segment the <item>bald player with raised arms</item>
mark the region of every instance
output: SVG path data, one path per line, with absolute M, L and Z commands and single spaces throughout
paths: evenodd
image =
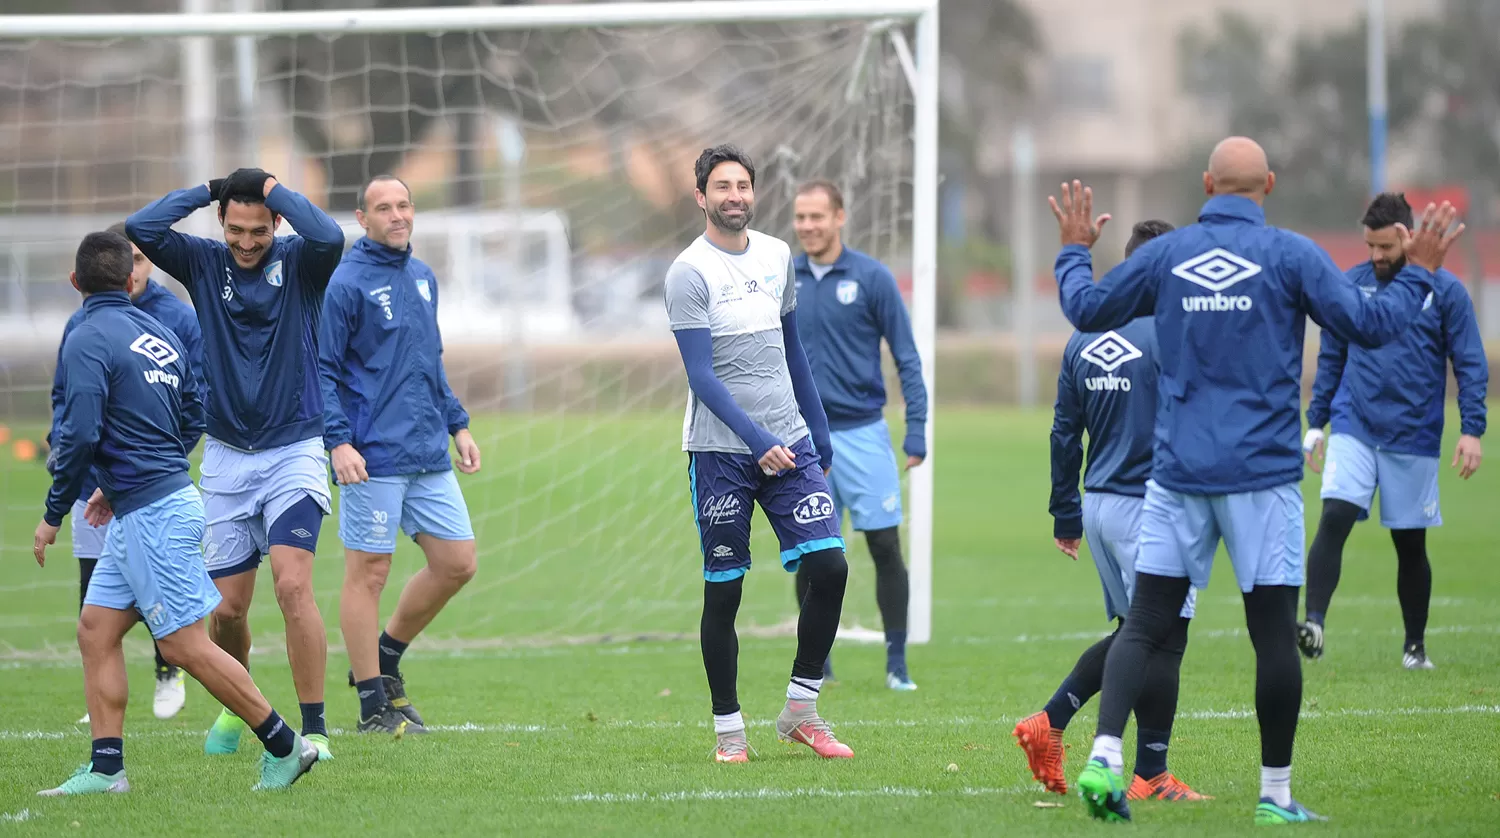
M 1060 226 L 1062 248 L 1055 265 L 1063 313 L 1080 330 L 1100 331 L 1155 314 L 1160 368 L 1155 452 L 1142 515 L 1135 593 L 1123 629 L 1107 655 L 1095 743 L 1078 785 L 1092 816 L 1106 820 L 1128 820 L 1119 736 L 1144 686 L 1148 662 L 1168 637 L 1191 587 L 1206 588 L 1217 543 L 1224 540 L 1243 597 L 1248 631 L 1256 652 L 1256 708 L 1261 734 L 1261 793 L 1254 820 L 1267 825 L 1322 819 L 1291 798 L 1290 765 L 1302 693 L 1295 607 L 1304 572 L 1300 387 L 1306 316 L 1349 343 L 1374 347 L 1395 339 L 1417 316 L 1448 248 L 1462 231 L 1449 204 L 1427 208 L 1416 231 L 1398 228 L 1409 260 L 1385 291 L 1368 298 L 1346 278 L 1325 252 L 1302 235 L 1266 225 L 1262 205 L 1277 183 L 1262 147 L 1246 137 L 1230 137 L 1215 147 L 1202 181 L 1208 198 L 1196 223 L 1155 238 L 1094 284 L 1089 251 L 1109 215 L 1093 216 L 1092 193 L 1077 181 L 1063 185 L 1061 202 L 1048 198 Z

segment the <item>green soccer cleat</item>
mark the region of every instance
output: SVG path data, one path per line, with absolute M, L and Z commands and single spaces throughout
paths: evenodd
M 253 787 L 253 791 L 279 790 L 288 788 L 311 769 L 319 760 L 319 750 L 312 742 L 299 735 L 295 738 L 292 752 L 283 758 L 274 757 L 268 752 L 263 752 L 260 767 L 260 781 Z
M 333 760 L 333 756 L 330 749 L 330 744 L 328 736 L 324 734 L 308 734 L 303 737 L 316 748 L 318 752 L 318 762 L 325 762 Z
M 1085 803 L 1089 813 L 1093 818 L 1109 822 L 1126 822 L 1132 820 L 1126 797 L 1126 788 L 1119 774 L 1110 769 L 1103 759 L 1095 758 L 1089 761 L 1076 783 L 1081 797 Z
M 241 736 L 246 727 L 246 722 L 226 709 L 223 709 L 208 732 L 204 747 L 205 754 L 212 755 L 233 754 L 237 752 Z
M 109 775 L 93 772 L 91 762 L 79 767 L 69 779 L 57 787 L 39 791 L 37 796 L 50 797 L 106 793 L 124 793 L 130 791 L 130 786 L 123 770 L 113 775 Z
M 1286 807 L 1281 807 L 1269 798 L 1261 797 L 1255 812 L 1254 823 L 1261 826 L 1270 825 L 1280 825 L 1321 821 L 1328 821 L 1327 817 L 1315 814 L 1294 800 Z

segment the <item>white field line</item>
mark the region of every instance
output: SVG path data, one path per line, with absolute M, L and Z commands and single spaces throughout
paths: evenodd
M 663 654 L 677 652 L 672 642 L 698 639 L 695 635 L 632 635 L 624 633 L 605 639 L 558 638 L 554 646 L 538 641 L 510 645 L 503 639 L 422 639 L 409 653 L 413 659 L 424 658 L 473 659 L 552 657 L 579 651 L 590 654 L 611 655 Z M 35 649 L 19 649 L 0 642 L 0 670 L 31 668 L 81 668 L 76 647 L 69 645 L 50 645 Z M 1090 631 L 1004 636 L 958 636 L 940 639 L 937 644 L 950 643 L 969 645 L 1030 644 L 1097 640 L 1110 632 L 1102 628 Z M 1475 625 L 1434 626 L 1427 629 L 1427 635 L 1468 634 L 1500 634 L 1500 625 Z M 262 636 L 255 639 L 251 656 L 285 657 L 284 636 Z M 1245 627 L 1190 630 L 1190 641 L 1233 639 L 1248 637 Z M 1335 636 L 1401 636 L 1405 631 L 1397 625 L 1382 630 L 1340 629 Z M 749 633 L 740 631 L 741 645 L 783 637 L 779 632 Z M 151 652 L 144 640 L 127 637 L 125 644 L 127 657 Z M 328 651 L 335 655 L 346 653 L 341 644 L 329 643 Z
M 430 725 L 427 730 L 444 733 L 483 734 L 546 734 L 604 729 L 609 730 L 711 729 L 711 722 L 706 720 L 690 721 L 630 720 L 626 719 L 567 724 L 482 723 L 470 722 L 453 725 Z M 1383 708 L 1304 709 L 1300 715 L 1301 720 L 1351 718 L 1395 718 L 1434 715 L 1500 715 L 1500 704 L 1439 707 L 1418 706 Z M 933 719 L 861 720 L 834 721 L 834 728 L 941 728 L 1010 726 L 1019 718 L 946 717 Z M 69 729 L 49 730 L 0 730 L 0 741 L 29 741 L 86 738 L 90 735 L 86 724 Z M 1203 720 L 1246 719 L 1254 717 L 1254 710 L 1249 708 L 1184 710 L 1177 716 L 1181 719 Z M 147 728 L 127 730 L 127 737 L 203 737 L 203 730 L 177 728 Z M 775 720 L 763 719 L 745 722 L 750 729 L 770 729 Z M 351 731 L 332 727 L 330 734 L 334 736 L 353 735 Z
M 883 786 L 875 788 L 858 789 L 808 788 L 705 789 L 663 792 L 587 793 L 562 796 L 552 799 L 559 802 L 586 803 L 664 803 L 739 800 L 780 800 L 817 798 L 847 799 L 854 798 L 900 798 L 969 797 L 1024 794 L 1035 790 L 1033 786 L 1017 786 L 1006 788 L 964 788 L 948 790 L 923 789 L 893 786 Z

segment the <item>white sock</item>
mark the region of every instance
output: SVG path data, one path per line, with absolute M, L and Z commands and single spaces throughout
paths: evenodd
M 1092 750 L 1090 754 L 1090 760 L 1097 758 L 1103 758 L 1111 770 L 1117 773 L 1123 773 L 1122 741 L 1120 737 L 1099 735 L 1095 737 Z
M 1290 786 L 1291 766 L 1271 768 L 1262 765 L 1261 772 L 1261 798 L 1268 798 L 1277 805 L 1285 808 L 1290 806 L 1292 801 Z
M 810 679 L 793 677 L 789 682 L 786 695 L 789 700 L 809 702 L 815 702 L 818 697 L 824 679 Z
M 741 713 L 737 712 L 725 715 L 714 715 L 714 727 L 716 734 L 723 734 L 744 731 L 745 727 L 744 721 Z

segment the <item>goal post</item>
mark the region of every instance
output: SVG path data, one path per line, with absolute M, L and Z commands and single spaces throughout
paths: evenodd
M 546 369 L 536 353 L 519 362 L 509 350 L 520 343 L 578 333 L 581 250 L 608 252 L 610 243 L 574 244 L 569 253 L 569 237 L 614 211 L 642 226 L 628 201 L 613 194 L 592 194 L 575 183 L 552 185 L 556 193 L 574 196 L 569 206 L 521 207 L 518 197 L 522 183 L 562 177 L 564 167 L 606 166 L 652 183 L 656 172 L 638 177 L 642 163 L 604 130 L 607 164 L 567 144 L 548 140 L 575 128 L 574 118 L 548 109 L 569 96 L 582 99 L 589 116 L 648 100 L 615 98 L 600 78 L 614 72 L 611 62 L 626 53 L 638 70 L 634 84 L 642 89 L 671 80 L 673 97 L 726 96 L 763 123 L 760 135 L 792 138 L 778 146 L 751 150 L 768 182 L 760 185 L 758 205 L 788 217 L 793 178 L 826 174 L 819 164 L 865 173 L 864 192 L 851 195 L 851 218 L 870 206 L 868 236 L 887 239 L 908 264 L 913 330 L 928 394 L 928 462 L 908 474 L 909 642 L 924 643 L 932 638 L 935 319 L 938 191 L 938 0 L 722 0 L 229 13 L 208 10 L 222 6 L 209 0 L 186 0 L 187 12 L 172 15 L 8 15 L 0 18 L 0 112 L 11 109 L 14 140 L 21 140 L 38 92 L 56 83 L 66 89 L 70 70 L 66 51 L 45 69 L 63 81 L 44 77 L 30 55 L 49 43 L 141 44 L 143 40 L 175 39 L 181 89 L 175 88 L 178 139 L 169 143 L 176 152 L 159 151 L 145 135 L 137 135 L 117 192 L 108 201 L 80 197 L 82 190 L 60 182 L 69 179 L 58 150 L 51 198 L 27 198 L 21 176 L 32 164 L 21 150 L 0 153 L 0 226 L 16 221 L 15 230 L 49 228 L 33 238 L 0 234 L 0 275 L 8 268 L 15 288 L 32 288 L 40 265 L 52 266 L 56 255 L 38 256 L 119 215 L 122 207 L 138 208 L 164 191 L 161 170 L 172 169 L 181 185 L 207 179 L 204 174 L 257 162 L 213 147 L 226 136 L 222 114 L 235 109 L 236 72 L 242 101 L 273 76 L 288 96 L 309 96 L 285 67 L 261 66 L 264 77 L 246 82 L 245 72 L 256 73 L 252 39 L 288 44 L 287 53 L 301 59 L 321 43 L 399 34 L 399 54 L 381 54 L 367 48 L 366 76 L 390 75 L 390 65 L 409 60 L 417 38 L 460 37 L 456 49 L 481 57 L 472 85 L 434 83 L 442 110 L 437 116 L 411 105 L 400 114 L 373 100 L 355 121 L 406 120 L 408 144 L 445 130 L 451 146 L 471 155 L 490 154 L 502 159 L 483 177 L 503 183 L 503 197 L 483 202 L 482 211 L 419 211 L 414 245 L 445 282 L 444 266 L 467 272 L 452 295 L 444 285 L 444 318 L 465 317 L 484 333 L 504 334 L 502 351 L 479 347 L 473 382 L 479 392 L 509 389 L 489 387 L 480 378 L 522 376 L 523 390 L 584 411 L 612 399 L 608 420 L 563 416 L 561 406 L 550 423 L 544 417 L 508 423 L 497 445 L 539 446 L 552 454 L 550 486 L 568 486 L 503 518 L 497 513 L 490 529 L 504 527 L 505 548 L 490 558 L 481 543 L 481 572 L 495 579 L 485 596 L 505 596 L 504 588 L 555 555 L 553 546 L 532 544 L 523 522 L 541 520 L 563 528 L 573 523 L 577 538 L 596 538 L 586 550 L 605 550 L 603 531 L 620 514 L 602 514 L 596 524 L 568 518 L 593 513 L 604 497 L 573 485 L 588 478 L 570 471 L 573 455 L 556 428 L 569 422 L 628 435 L 640 406 L 649 403 L 657 391 L 680 386 L 680 364 L 668 384 L 658 376 L 639 386 L 650 392 L 643 396 L 633 386 L 640 370 L 600 371 L 599 351 L 580 361 Z M 331 125 L 339 102 L 333 84 L 348 70 L 327 57 L 324 100 L 316 108 L 299 100 L 287 108 L 286 123 L 331 123 L 311 128 L 322 147 L 289 129 L 284 161 L 300 153 L 325 161 L 330 195 L 337 188 L 338 163 L 378 167 L 383 148 L 358 145 L 360 126 Z M 485 110 L 484 96 L 496 91 L 513 97 L 521 114 L 514 123 L 534 127 L 537 113 L 546 121 L 544 140 L 528 149 L 521 136 L 530 132 L 500 124 L 495 144 L 469 139 L 490 130 L 469 117 Z M 548 48 L 582 68 L 559 84 L 526 64 L 529 53 L 515 45 L 559 33 L 600 33 L 597 37 L 548 42 Z M 706 35 L 685 47 L 671 33 L 718 33 L 735 71 L 716 75 L 713 61 L 698 54 L 690 71 L 704 75 L 700 90 L 678 77 L 683 71 L 671 63 L 683 53 L 717 43 Z M 591 582 L 602 600 L 546 627 L 548 633 L 617 625 L 583 616 L 613 602 L 604 595 L 626 570 L 610 570 L 607 561 Z M 737 126 L 732 116 L 708 132 L 702 125 L 671 124 L 667 157 L 711 134 L 735 142 Z M 636 510 L 643 517 L 642 530 L 690 527 L 681 509 L 660 511 L 649 505 Z M 523 492 L 532 471 L 549 467 L 547 454 L 525 454 L 515 473 L 504 472 L 505 486 Z M 12 292 L 9 316 L 29 316 L 38 334 L 60 326 L 26 308 L 31 298 Z M 837 29 L 800 31 L 802 27 L 856 25 L 872 35 L 873 47 L 850 45 Z M 646 261 L 614 266 L 659 287 L 661 265 Z M 105 101 L 97 80 L 77 85 L 95 93 L 101 134 L 112 132 L 105 113 L 118 104 Z M 640 232 L 640 242 L 679 249 L 691 239 L 676 233 Z M 880 174 L 878 157 L 897 141 L 905 143 L 896 175 Z M 873 50 L 890 59 L 877 82 L 864 82 L 866 51 Z M 603 337 L 613 352 L 633 351 L 647 337 L 635 333 Z M 622 293 L 617 271 L 590 291 L 614 298 Z M 140 109 L 158 94 L 143 81 L 132 88 Z M 625 472 L 606 478 L 615 492 L 638 464 L 615 464 Z M 822 75 L 848 74 L 839 90 L 821 89 Z M 644 309 L 661 303 L 646 291 L 627 301 Z M 51 126 L 61 143 L 77 126 L 59 121 Z M 834 106 L 834 97 L 866 95 L 870 102 Z M 462 336 L 450 342 L 449 358 L 465 354 Z M 195 217 L 183 223 L 190 231 L 212 236 Z M 282 179 L 301 189 L 300 166 Z M 664 361 L 652 354 L 639 367 L 656 370 Z M 662 217 L 683 217 L 663 197 Z M 629 595 L 642 614 L 649 612 L 639 591 Z M 743 76 L 765 86 L 760 94 L 746 89 Z M 469 605 L 471 615 L 484 615 L 478 594 Z M 565 351 L 549 344 L 538 351 L 549 358 Z M 765 60 L 761 65 L 748 58 L 764 45 Z M 65 161 L 76 166 L 96 165 L 89 157 Z M 257 119 L 255 112 L 235 116 L 239 124 Z M 819 148 L 819 143 L 850 143 L 850 148 Z M 486 465 L 505 455 L 486 449 Z M 876 119 L 874 109 L 901 111 Z M 508 398 L 492 397 L 505 408 L 515 408 Z M 352 216 L 334 213 L 349 230 Z M 830 140 L 828 130 L 854 131 Z M 887 85 L 873 94 L 864 91 L 871 84 Z M 679 562 L 671 572 L 691 576 Z M 836 68 L 839 59 L 862 65 Z M 820 57 L 818 45 L 827 43 L 828 57 Z M 540 549 L 542 555 L 506 555 Z M 598 455 L 616 459 L 615 447 Z M 821 117 L 840 121 L 819 127 Z M 136 71 L 145 75 L 160 71 L 152 67 Z M 851 246 L 868 249 L 850 235 Z M 666 178 L 668 192 L 679 179 Z M 14 173 L 14 189 L 3 175 Z

